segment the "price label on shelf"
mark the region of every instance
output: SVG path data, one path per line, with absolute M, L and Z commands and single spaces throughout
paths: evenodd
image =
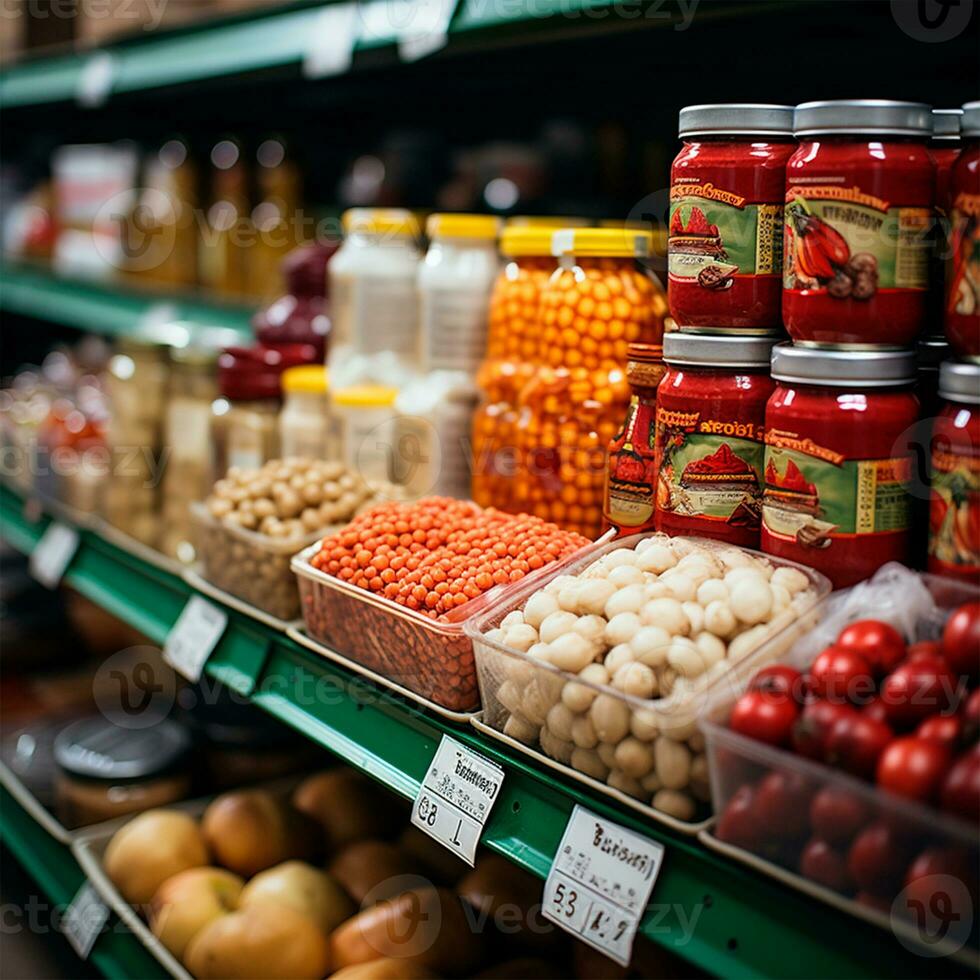
M 81 960 L 87 959 L 98 936 L 107 923 L 109 916 L 109 910 L 91 884 L 87 881 L 78 891 L 62 918 L 62 927 L 65 937 Z
M 79 534 L 74 528 L 54 521 L 47 528 L 31 554 L 29 564 L 31 574 L 40 583 L 48 589 L 53 589 L 58 586 L 79 546 L 80 540 Z
M 625 967 L 629 965 L 634 938 L 662 864 L 664 849 L 662 845 L 576 805 L 567 825 L 545 885 L 542 912 L 545 917 Z
M 499 766 L 449 737 L 444 735 L 424 778 L 413 808 L 412 823 L 472 866 L 475 862 L 475 852 L 483 828 L 501 789 L 504 773 Z
M 164 660 L 179 673 L 195 683 L 200 678 L 204 665 L 220 638 L 227 624 L 227 613 L 199 596 L 193 596 L 189 600 L 170 632 L 164 646 Z

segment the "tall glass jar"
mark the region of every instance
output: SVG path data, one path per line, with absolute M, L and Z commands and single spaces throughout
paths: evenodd
M 194 559 L 194 534 L 191 522 L 190 505 L 206 497 L 212 483 L 210 425 L 212 405 L 218 394 L 216 371 L 217 353 L 199 348 L 173 349 L 170 353 L 170 393 L 165 417 L 164 442 L 168 454 L 162 494 L 163 536 L 161 551 L 188 563 Z
M 962 126 L 963 149 L 954 166 L 950 182 L 952 241 L 950 264 L 947 268 L 946 287 L 945 332 L 950 344 L 960 356 L 980 361 L 980 102 L 971 102 L 963 107 Z

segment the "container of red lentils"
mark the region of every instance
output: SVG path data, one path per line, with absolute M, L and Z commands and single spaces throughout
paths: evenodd
M 919 402 L 912 390 L 916 380 L 916 361 L 914 351 L 863 351 L 817 349 L 779 343 L 772 351 L 771 375 L 777 383 L 766 409 L 765 483 L 762 508 L 761 551 L 810 566 L 826 574 L 838 589 L 866 579 L 888 561 L 908 562 L 910 549 L 911 488 L 915 458 L 914 427 L 919 415 Z
M 754 331 L 780 328 L 783 246 L 783 210 L 786 163 L 794 151 L 792 106 L 752 104 L 691 105 L 681 110 L 678 130 L 684 146 L 672 163 L 668 241 L 668 293 L 671 313 L 680 326 L 732 331 Z
M 925 322 L 932 239 L 935 168 L 926 143 L 932 135 L 932 109 L 925 104 L 875 100 L 808 102 L 796 108 L 794 128 L 800 145 L 787 164 L 785 201 L 783 319 L 789 335 L 798 344 L 911 347 Z
M 976 583 L 980 580 L 980 364 L 945 362 L 940 369 L 939 393 L 944 402 L 934 424 L 931 445 L 931 477 L 928 570 L 934 573 L 959 578 Z
M 521 393 L 518 427 L 518 470 L 515 482 L 515 506 L 594 540 L 602 530 L 607 448 L 627 410 L 630 394 L 625 372 L 630 343 L 660 344 L 668 309 L 662 287 L 644 262 L 651 250 L 652 234 L 628 228 L 581 228 L 555 231 L 551 244 L 560 264 L 542 292 L 537 361 L 541 365 Z
M 657 390 L 656 463 L 656 529 L 671 534 L 706 536 L 743 547 L 758 548 L 764 478 L 764 440 L 766 404 L 775 387 L 769 373 L 771 351 L 777 340 L 772 337 L 742 337 L 684 333 L 667 334 L 663 345 L 667 371 Z

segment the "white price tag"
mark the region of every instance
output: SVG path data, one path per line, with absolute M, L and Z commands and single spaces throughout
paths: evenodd
M 356 36 L 358 9 L 355 3 L 333 3 L 323 9 L 316 19 L 311 31 L 304 55 L 302 70 L 306 78 L 319 78 L 337 75 L 348 71 L 351 67 Z
M 65 937 L 76 953 L 83 960 L 87 959 L 95 942 L 108 920 L 110 912 L 92 885 L 86 881 L 79 890 L 62 918 L 62 927 Z
M 424 778 L 413 808 L 412 823 L 473 866 L 480 835 L 501 789 L 504 773 L 500 767 L 449 737 L 444 735 Z
M 660 844 L 576 805 L 567 825 L 545 885 L 542 912 L 544 916 L 625 967 L 629 965 L 635 935 L 662 864 L 664 849 Z
M 164 646 L 164 660 L 179 673 L 189 680 L 196 682 L 200 678 L 204 665 L 220 638 L 227 624 L 227 613 L 199 596 L 193 596 L 189 600 L 170 632 Z
M 29 561 L 29 568 L 33 577 L 49 590 L 58 586 L 79 546 L 80 538 L 77 530 L 69 526 L 54 521 L 47 528 L 32 552 Z

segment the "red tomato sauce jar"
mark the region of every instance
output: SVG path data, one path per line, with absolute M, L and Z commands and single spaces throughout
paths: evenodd
M 772 376 L 777 383 L 766 409 L 765 485 L 762 509 L 761 549 L 770 554 L 808 565 L 826 574 L 837 589 L 866 579 L 887 561 L 907 561 L 910 549 L 911 486 L 915 460 L 914 427 L 919 415 L 919 402 L 912 390 L 916 377 L 916 360 L 913 351 L 826 350 L 781 344 L 773 348 Z
M 928 571 L 975 582 L 980 581 L 980 364 L 946 362 L 941 366 L 939 392 L 944 404 L 935 420 L 931 445 L 931 478 Z
M 671 314 L 680 326 L 750 331 L 780 328 L 783 201 L 786 163 L 794 151 L 792 106 L 751 104 L 692 105 L 681 110 L 679 132 L 684 146 L 672 163 L 668 241 L 668 298 Z
M 664 358 L 669 367 L 657 390 L 656 463 L 658 475 L 656 493 L 656 529 L 671 534 L 692 534 L 714 538 L 745 547 L 758 548 L 763 485 L 765 410 L 774 385 L 769 375 L 770 355 L 776 340 L 772 338 L 678 333 L 664 335 Z
M 933 133 L 929 143 L 929 152 L 935 167 L 935 224 L 932 256 L 930 262 L 929 307 L 926 328 L 930 334 L 938 334 L 943 328 L 945 297 L 945 272 L 951 253 L 950 197 L 949 192 L 953 168 L 961 150 L 961 109 L 932 109 Z
M 951 256 L 946 279 L 945 333 L 952 347 L 963 357 L 980 360 L 980 101 L 964 105 L 961 125 L 963 148 L 953 168 L 950 184 Z
M 804 103 L 796 108 L 795 131 L 800 145 L 787 164 L 784 252 L 783 320 L 791 338 L 798 343 L 830 345 L 910 347 L 925 323 L 932 240 L 935 168 L 926 143 L 932 133 L 931 109 L 924 104 L 873 100 Z

